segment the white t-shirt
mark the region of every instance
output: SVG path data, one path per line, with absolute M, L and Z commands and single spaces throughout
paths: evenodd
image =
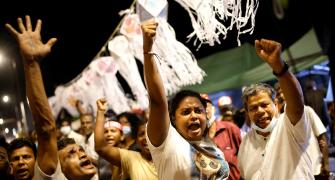
M 310 106 L 306 106 L 306 108 L 308 108 L 310 112 L 311 118 L 310 117 L 311 123 L 311 125 L 315 140 L 316 143 L 315 144 L 311 144 L 309 147 L 310 154 L 313 155 L 312 159 L 315 165 L 314 166 L 314 175 L 319 175 L 321 171 L 322 153 L 321 153 L 317 138 L 317 137 L 326 132 L 326 129 L 323 124 L 320 118 Z
M 36 161 L 34 169 L 34 180 L 67 180 L 67 179 L 63 174 L 61 170 L 61 167 L 59 161 L 58 163 L 55 171 L 52 175 L 48 175 L 43 172 L 40 168 L 37 161 Z
M 52 175 L 48 175 L 43 172 L 40 168 L 37 162 L 38 161 L 36 161 L 34 169 L 34 180 L 68 180 L 62 172 L 61 167 L 59 160 L 55 171 Z M 96 174 L 90 179 L 93 180 L 97 180 L 99 179 L 97 174 Z
M 285 112 L 279 116 L 277 123 L 270 135 L 268 137 L 264 137 L 258 134 L 253 130 L 248 133 L 242 141 L 238 157 L 239 166 L 241 177 L 247 180 L 251 179 L 274 180 L 280 179 L 287 180 L 314 179 L 313 172 L 313 155 L 310 154 L 309 145 L 315 143 L 316 140 L 312 131 L 310 121 L 312 115 L 309 109 L 305 107 L 304 112 L 300 120 L 296 125 L 292 125 Z
M 309 110 L 311 113 L 312 118 L 311 119 L 312 124 L 311 122 L 312 129 L 313 131 L 315 136 L 317 137 L 326 132 L 326 129 L 321 120 L 314 110 L 309 106 L 306 106 Z
M 158 147 L 153 146 L 150 141 L 146 134 L 146 139 L 148 143 L 148 146 L 158 173 L 158 178 L 161 180 L 172 180 L 170 179 L 181 180 L 198 179 L 202 174 L 202 177 L 206 177 L 207 169 L 202 169 L 201 175 L 197 169 L 196 164 L 193 159 L 198 156 L 196 156 L 197 152 L 194 147 L 189 144 L 176 130 L 170 123 L 168 134 L 164 142 Z M 228 163 L 224 162 L 219 162 L 221 167 L 219 171 L 227 174 L 224 174 L 224 177 L 228 177 L 229 171 Z M 208 164 L 206 160 L 203 165 L 210 169 Z M 223 153 L 218 151 L 218 153 L 223 154 Z

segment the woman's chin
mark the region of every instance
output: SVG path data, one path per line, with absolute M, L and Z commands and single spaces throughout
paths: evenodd
M 192 141 L 196 141 L 201 140 L 202 136 L 202 133 L 201 128 L 199 128 L 195 130 L 189 130 L 188 133 L 188 140 Z

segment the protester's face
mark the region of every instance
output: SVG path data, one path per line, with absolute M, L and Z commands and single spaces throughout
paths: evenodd
M 1 174 L 3 171 L 4 173 L 7 172 L 9 166 L 8 159 L 7 151 L 4 147 L 0 147 L 0 170 Z
M 94 126 L 93 121 L 93 117 L 89 115 L 84 115 L 86 116 L 82 116 L 80 120 L 81 120 L 81 128 L 84 135 L 89 135 L 93 132 Z
M 104 128 L 104 136 L 107 143 L 108 144 L 112 145 L 113 146 L 118 146 L 119 142 L 121 141 L 122 135 L 121 131 L 118 128 L 114 127 L 110 127 L 108 128 Z
M 14 179 L 31 179 L 34 175 L 35 158 L 33 150 L 29 147 L 25 146 L 22 147 L 17 149 L 12 152 L 10 159 L 10 163 L 11 173 L 14 177 Z
M 271 121 L 273 116 L 275 116 L 277 111 L 276 112 L 276 107 L 274 103 L 268 94 L 264 92 L 259 92 L 259 93 L 255 95 L 248 98 L 247 105 L 247 112 L 250 120 L 255 123 L 258 127 L 262 128 L 266 128 Z
M 125 116 L 121 116 L 123 117 L 120 117 L 119 122 L 122 126 L 131 126 L 130 122 L 128 120 Z
M 91 161 L 87 155 L 82 147 L 76 144 L 71 144 L 59 151 L 59 157 L 62 170 L 65 176 L 69 179 L 87 179 L 93 177 L 96 173 L 96 168 Z
M 61 126 L 61 127 L 70 126 L 70 124 L 66 121 L 62 121 Z
M 203 106 L 198 98 L 188 96 L 190 97 L 185 97 L 180 103 L 176 111 L 175 115 L 175 119 L 174 119 L 176 127 L 178 131 L 185 139 L 193 141 L 194 140 L 201 140 L 201 139 L 206 128 L 206 112 L 204 106 Z
M 145 136 L 146 138 L 146 132 L 145 128 L 146 130 L 145 126 L 146 127 L 144 123 L 143 125 L 139 126 L 137 134 L 137 142 L 140 146 L 142 151 L 146 153 L 150 153 L 147 142 Z

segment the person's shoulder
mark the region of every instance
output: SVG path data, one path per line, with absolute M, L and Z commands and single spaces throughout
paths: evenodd
M 120 148 L 119 149 L 120 154 L 122 154 L 124 156 L 141 156 L 141 154 L 139 152 L 131 150 Z
M 80 138 L 84 138 L 84 136 L 72 130 L 70 133 L 70 135 Z
M 235 128 L 239 129 L 239 128 L 235 123 L 228 121 L 218 121 L 217 123 L 217 127 L 220 128 Z
M 242 142 L 248 142 L 255 138 L 256 138 L 256 131 L 253 129 L 250 130 L 250 131 L 246 133 L 242 139 Z

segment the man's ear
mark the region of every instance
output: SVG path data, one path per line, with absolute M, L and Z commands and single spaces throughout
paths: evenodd
M 12 175 L 13 175 L 14 171 L 13 173 L 14 170 L 13 169 L 13 163 L 9 163 L 9 174 Z

